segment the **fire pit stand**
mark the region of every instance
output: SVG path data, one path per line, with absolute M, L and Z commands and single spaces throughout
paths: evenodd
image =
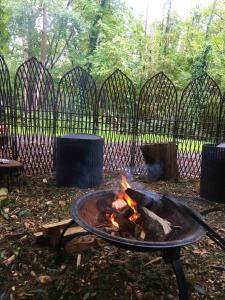
M 103 190 L 87 194 L 74 201 L 71 206 L 71 212 L 73 221 L 64 229 L 58 247 L 58 256 L 60 257 L 62 244 L 63 240 L 63 236 L 68 227 L 75 223 L 88 231 L 83 233 L 74 235 L 73 237 L 82 235 L 93 234 L 120 248 L 141 252 L 161 251 L 161 252 L 165 262 L 171 264 L 175 274 L 178 286 L 180 300 L 188 300 L 188 291 L 186 283 L 185 275 L 182 268 L 180 257 L 181 248 L 188 245 L 196 242 L 206 234 L 206 230 L 195 218 L 199 219 L 199 216 L 193 212 L 195 219 L 190 213 L 188 208 L 179 202 L 166 197 L 156 201 L 160 204 L 158 209 L 156 204 L 153 212 L 173 223 L 183 228 L 172 240 L 164 241 L 145 241 L 126 238 L 111 235 L 98 227 L 99 223 L 99 215 L 101 210 L 114 200 L 116 194 L 115 191 L 109 190 Z
M 166 264 L 171 264 L 176 277 L 177 283 L 178 284 L 179 298 L 181 300 L 187 300 L 189 299 L 188 295 L 188 291 L 185 276 L 180 259 L 180 255 L 181 247 L 172 247 L 174 248 L 170 248 L 162 250 L 162 255 L 164 260 Z M 63 242 L 63 237 L 68 228 L 74 225 L 78 225 L 73 219 L 64 229 L 60 237 L 60 240 L 58 245 L 57 254 L 57 260 L 60 261 L 62 260 L 62 255 L 61 250 Z M 110 241 L 112 244 L 123 249 L 142 252 L 156 251 L 160 249 L 156 249 L 150 250 L 147 248 L 140 248 L 132 247 L 132 245 L 120 244 Z M 86 232 L 75 233 L 71 238 L 73 238 L 73 239 L 77 237 L 89 235 L 93 235 L 94 234 L 88 231 Z M 109 241 L 110 240 L 105 239 L 108 243 Z

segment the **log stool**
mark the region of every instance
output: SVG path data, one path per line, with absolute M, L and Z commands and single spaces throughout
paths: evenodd
M 103 138 L 95 135 L 89 134 L 69 134 L 57 138 L 56 161 L 56 181 L 57 185 L 64 186 L 69 186 L 73 187 L 76 186 L 80 188 L 90 188 L 95 187 L 100 185 L 102 180 L 103 164 Z
M 9 187 L 11 180 L 13 180 L 15 177 L 19 185 L 19 177 L 21 173 L 23 168 L 23 164 L 21 162 L 14 160 L 8 160 L 8 162 L 6 163 L 0 163 L 0 179 L 1 181 L 5 181 L 7 186 Z
M 177 181 L 179 177 L 179 174 L 177 162 L 177 147 L 176 143 L 172 142 L 165 143 L 153 143 L 145 144 L 140 147 L 142 152 L 143 157 L 146 164 L 147 176 L 150 181 L 165 180 L 171 180 Z

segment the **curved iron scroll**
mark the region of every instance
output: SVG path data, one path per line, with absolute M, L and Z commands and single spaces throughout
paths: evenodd
M 104 81 L 100 89 L 99 96 L 99 117 L 98 132 L 105 140 L 104 165 L 105 169 L 115 171 L 122 170 L 134 165 L 134 156 L 133 149 L 134 151 L 133 138 L 134 131 L 135 109 L 136 104 L 135 101 L 135 89 L 132 82 L 121 70 L 117 69 Z
M 183 177 L 198 177 L 200 172 L 201 152 L 203 143 L 216 143 L 218 138 L 218 132 L 220 124 L 219 116 L 220 114 L 220 108 L 222 97 L 221 92 L 217 84 L 209 75 L 205 73 L 201 76 L 190 82 L 184 90 L 179 102 L 177 122 L 177 132 L 179 144 L 179 161 L 180 171 Z
M 12 159 L 14 157 L 13 138 L 13 119 L 12 108 L 13 110 L 12 101 L 12 90 L 10 82 L 10 77 L 8 68 L 6 64 L 3 56 L 0 56 L 0 157 Z
M 96 108 L 96 95 L 97 93 L 95 81 L 93 79 L 85 70 L 78 66 L 66 73 L 61 79 L 58 86 L 57 97 L 57 134 L 62 135 L 66 133 L 94 133 L 96 129 L 97 125 L 96 116 L 97 113 Z
M 28 174 L 45 174 L 51 171 L 53 167 L 53 151 L 56 127 L 54 114 L 55 108 L 54 84 L 51 76 L 47 69 L 34 57 L 21 64 L 18 69 L 15 76 L 14 89 L 16 104 L 16 128 L 18 148 L 18 157 L 24 164 L 24 171 Z

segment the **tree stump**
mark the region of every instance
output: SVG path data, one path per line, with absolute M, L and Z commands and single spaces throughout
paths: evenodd
M 177 161 L 177 147 L 176 143 L 172 142 L 166 143 L 153 143 L 145 144 L 140 147 L 146 164 L 148 180 L 152 181 L 163 180 L 171 180 L 177 181 L 179 176 Z

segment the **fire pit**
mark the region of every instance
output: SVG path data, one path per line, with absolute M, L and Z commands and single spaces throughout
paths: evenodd
M 147 202 L 145 198 L 141 199 L 140 194 L 128 188 L 123 192 L 128 195 L 135 194 L 132 200 L 134 205 L 133 212 L 128 215 L 128 219 L 135 223 L 141 224 L 142 231 L 145 230 L 145 235 L 133 236 L 128 232 L 124 232 L 124 228 L 119 221 L 120 218 L 111 219 L 115 212 L 114 204 L 118 199 L 118 193 L 112 190 L 104 190 L 91 193 L 84 196 L 74 201 L 71 207 L 71 211 L 73 220 L 82 227 L 87 230 L 86 234 L 93 234 L 100 237 L 109 242 L 119 247 L 135 251 L 152 251 L 157 250 L 162 251 L 163 257 L 166 263 L 171 263 L 176 276 L 179 292 L 179 299 L 184 300 L 188 299 L 188 294 L 185 277 L 180 260 L 180 249 L 184 246 L 198 241 L 206 232 L 202 226 L 191 217 L 189 209 L 175 200 L 170 199 L 166 197 L 150 197 Z M 163 220 L 172 226 L 170 232 L 165 235 L 162 240 L 157 240 L 157 237 L 149 235 L 146 241 L 146 226 L 144 226 L 143 216 L 138 212 L 147 207 L 153 215 L 158 217 L 160 222 Z M 135 211 L 139 214 L 137 219 L 135 216 Z M 126 229 L 129 231 L 129 225 Z

